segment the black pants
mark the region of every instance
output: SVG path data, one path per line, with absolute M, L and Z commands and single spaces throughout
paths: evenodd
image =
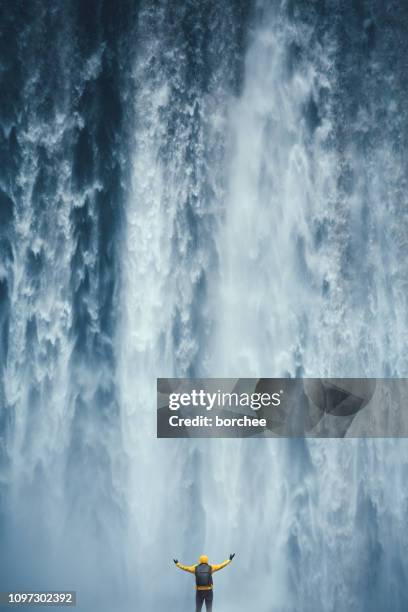
M 210 590 L 196 590 L 196 612 L 201 612 L 202 606 L 205 600 L 206 608 L 207 612 L 212 611 L 213 593 L 212 589 Z

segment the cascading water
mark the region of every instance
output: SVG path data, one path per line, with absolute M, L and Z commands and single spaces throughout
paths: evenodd
M 2 3 L 1 63 L 3 76 L 1 119 L 2 174 L 1 178 L 2 236 L 2 292 L 3 342 L 1 478 L 2 545 L 1 580 L 3 589 L 61 588 L 62 583 L 92 591 L 96 607 L 109 579 L 109 594 L 116 580 L 121 581 L 121 499 L 113 475 L 123 456 L 115 382 L 115 360 L 112 341 L 115 327 L 117 250 L 122 192 L 120 139 L 122 122 L 120 62 L 123 54 L 112 34 L 115 28 L 127 32 L 120 12 L 110 12 L 106 6 L 65 2 L 53 7 L 35 1 L 14 4 Z
M 2 77 L 0 209 L 2 370 L 0 428 L 0 589 L 77 589 L 80 611 L 192 609 L 192 581 L 171 566 L 174 555 L 189 564 L 205 551 L 217 562 L 236 550 L 235 562 L 216 578 L 216 606 L 226 611 L 403 611 L 408 606 L 405 520 L 408 450 L 405 441 L 205 440 L 156 440 L 155 435 L 155 378 L 161 376 L 407 376 L 407 238 L 406 190 L 408 13 L 403 1 L 364 0 L 347 6 L 334 0 L 302 1 L 130 0 L 119 2 L 66 0 L 52 7 L 42 0 L 0 4 L 3 24 L 0 40 Z

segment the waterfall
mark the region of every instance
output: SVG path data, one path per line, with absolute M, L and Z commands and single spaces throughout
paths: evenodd
M 226 187 L 222 170 L 226 152 L 225 134 L 229 101 L 240 84 L 239 62 L 235 61 L 240 49 L 242 25 L 236 20 L 243 11 L 236 2 L 224 2 L 222 12 L 216 3 L 176 3 L 165 1 L 156 4 L 146 1 L 140 5 L 135 36 L 139 42 L 132 74 L 134 92 L 134 126 L 129 194 L 125 214 L 123 265 L 123 295 L 121 323 L 117 341 L 117 351 L 120 356 L 120 385 L 124 442 L 129 460 L 129 538 L 132 543 L 127 560 L 130 575 L 141 573 L 145 584 L 153 586 L 160 575 L 160 586 L 141 590 L 137 579 L 129 586 L 142 609 L 159 609 L 164 597 L 169 608 L 179 606 L 181 586 L 186 607 L 191 599 L 190 580 L 174 590 L 174 571 L 168 571 L 174 555 L 196 555 L 206 532 L 206 513 L 200 490 L 202 458 L 199 447 L 187 443 L 169 444 L 155 439 L 156 419 L 155 410 L 156 376 L 204 375 L 209 369 L 205 364 L 212 322 L 209 307 L 210 280 L 217 265 L 215 233 Z
M 54 7 L 35 1 L 2 8 L 2 54 L 3 98 L 1 124 L 2 173 L 1 178 L 2 234 L 2 404 L 1 477 L 2 589 L 76 589 L 90 592 L 96 607 L 123 580 L 120 556 L 122 501 L 116 479 L 123 456 L 115 378 L 116 360 L 113 349 L 117 295 L 116 269 L 122 195 L 119 142 L 122 130 L 121 89 L 121 65 L 125 55 L 117 42 L 109 40 L 110 28 L 127 31 L 119 12 L 111 13 L 102 4 L 62 3 Z
M 42 0 L 28 0 L 1 6 L 0 196 L 0 567 L 0 589 L 77 590 L 79 611 L 193 609 L 193 578 L 173 568 L 172 557 L 190 565 L 204 552 L 216 563 L 237 552 L 233 564 L 215 576 L 215 609 L 266 612 L 404 611 L 407 607 L 406 518 L 408 449 L 404 440 L 156 440 L 156 377 L 341 376 L 402 377 L 407 375 L 407 117 L 408 13 L 403 1 L 364 0 L 348 5 L 332 0 L 180 0 L 63 1 L 52 6 Z

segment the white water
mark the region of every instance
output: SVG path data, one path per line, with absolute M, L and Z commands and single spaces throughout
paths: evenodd
M 0 450 L 7 458 L 1 470 L 1 527 L 7 531 L 4 573 L 14 588 L 78 588 L 79 609 L 109 611 L 193 609 L 193 578 L 174 569 L 172 557 L 191 564 L 204 552 L 217 563 L 236 551 L 234 564 L 215 576 L 215 609 L 226 612 L 405 611 L 408 448 L 404 440 L 158 440 L 155 436 L 155 378 L 161 376 L 407 376 L 407 243 L 405 133 L 404 54 L 395 42 L 402 20 L 369 1 L 359 12 L 329 1 L 325 15 L 321 3 L 257 2 L 247 16 L 243 2 L 145 2 L 129 14 L 131 35 L 120 37 L 123 66 L 114 63 L 109 14 L 92 16 L 75 39 L 75 10 L 44 14 L 33 1 L 35 20 L 21 36 L 20 58 L 32 53 L 27 64 L 16 150 L 23 152 L 10 196 L 14 204 L 13 255 L 0 277 L 10 276 L 9 348 L 4 379 L 8 429 Z M 125 113 L 122 132 L 110 103 L 118 86 Z M 37 63 L 48 48 L 64 81 L 46 79 L 53 62 Z M 112 190 L 118 162 L 126 202 Z M 132 68 L 115 80 L 115 70 L 128 68 Z M 374 23 L 376 45 L 369 46 Z
M 171 3 L 162 2 L 158 8 L 143 4 L 136 34 L 140 44 L 133 75 L 136 92 L 134 146 L 131 193 L 126 209 L 123 261 L 124 276 L 121 330 L 118 343 L 123 435 L 129 463 L 128 490 L 129 548 L 127 552 L 129 587 L 134 599 L 145 609 L 158 609 L 165 605 L 171 607 L 191 600 L 191 580 L 177 583 L 172 560 L 174 556 L 197 555 L 206 527 L 200 488 L 200 455 L 195 445 L 183 442 L 173 444 L 156 438 L 155 392 L 157 376 L 187 376 L 194 368 L 203 371 L 203 351 L 208 333 L 208 308 L 203 300 L 203 284 L 214 257 L 214 243 L 211 229 L 219 208 L 219 194 L 223 192 L 216 161 L 222 156 L 227 97 L 221 86 L 226 67 L 217 59 L 208 95 L 200 96 L 199 86 L 187 88 L 185 84 L 186 73 L 191 69 L 180 22 L 188 17 L 188 9 L 179 8 L 173 12 Z M 230 16 L 228 7 L 214 24 L 214 34 L 209 43 L 216 55 L 218 41 L 222 41 Z
M 396 611 L 403 601 L 397 584 L 406 570 L 402 551 L 408 542 L 401 534 L 406 496 L 399 490 L 408 459 L 406 443 L 371 441 L 178 441 L 154 440 L 152 379 L 160 375 L 184 375 L 198 351 L 198 373 L 216 376 L 305 376 L 405 374 L 400 328 L 406 323 L 406 304 L 397 283 L 394 301 L 387 292 L 387 275 L 392 273 L 401 284 L 398 268 L 389 263 L 397 260 L 402 245 L 390 240 L 398 225 L 397 210 L 387 230 L 383 230 L 385 195 L 376 176 L 389 172 L 388 183 L 402 178 L 398 162 L 391 165 L 392 143 L 383 141 L 366 162 L 353 147 L 341 154 L 335 148 L 336 47 L 329 36 L 317 42 L 312 26 L 290 22 L 281 10 L 261 3 L 246 57 L 243 91 L 236 99 L 227 91 L 217 100 L 217 91 L 210 91 L 208 99 L 191 101 L 183 110 L 192 117 L 177 125 L 170 159 L 161 158 L 174 84 L 169 83 L 164 70 L 153 79 L 148 68 L 161 43 L 148 37 L 134 76 L 143 87 L 138 95 L 133 195 L 127 218 L 125 340 L 120 339 L 127 375 L 122 381 L 127 411 L 124 421 L 130 461 L 130 518 L 137 557 L 129 556 L 149 584 L 159 573 L 162 584 L 146 597 L 150 609 L 158 609 L 166 599 L 169 608 L 192 605 L 191 579 L 170 572 L 173 555 L 190 564 L 204 551 L 218 562 L 235 550 L 236 562 L 216 578 L 216 604 L 223 610 L 291 611 L 384 609 L 385 601 Z M 185 219 L 185 204 L 198 187 L 184 161 L 196 102 L 204 118 L 211 108 L 217 108 L 216 124 L 224 136 L 223 172 L 203 154 L 214 135 L 214 116 L 200 123 L 199 148 L 195 150 L 195 163 L 206 163 L 207 179 L 215 183 L 213 199 L 200 199 L 195 210 L 201 230 L 211 214 L 216 213 L 218 266 L 211 268 L 211 242 L 203 249 L 189 247 L 193 229 Z M 205 271 L 209 287 L 203 305 L 208 341 L 198 342 L 202 329 L 190 327 L 196 282 Z M 352 165 L 357 177 L 351 194 L 338 187 L 345 165 Z M 302 59 L 289 71 L 288 54 L 293 45 L 301 49 Z M 174 49 L 166 55 L 182 71 L 180 50 Z M 357 258 L 346 271 L 348 252 L 357 247 Z M 183 322 L 176 343 L 172 332 L 177 318 Z M 314 126 L 307 109 L 320 113 Z M 384 243 L 378 244 L 378 234 L 384 232 Z M 367 205 L 371 213 L 362 219 Z

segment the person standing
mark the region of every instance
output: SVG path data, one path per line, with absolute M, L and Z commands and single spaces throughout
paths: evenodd
M 204 601 L 205 603 L 207 612 L 212 612 L 213 594 L 213 580 L 212 576 L 214 572 L 218 571 L 230 564 L 236 553 L 231 553 L 229 559 L 220 564 L 208 564 L 208 555 L 201 555 L 198 564 L 187 566 L 181 564 L 177 559 L 173 559 L 174 562 L 179 569 L 194 574 L 196 583 L 196 612 L 201 612 Z

